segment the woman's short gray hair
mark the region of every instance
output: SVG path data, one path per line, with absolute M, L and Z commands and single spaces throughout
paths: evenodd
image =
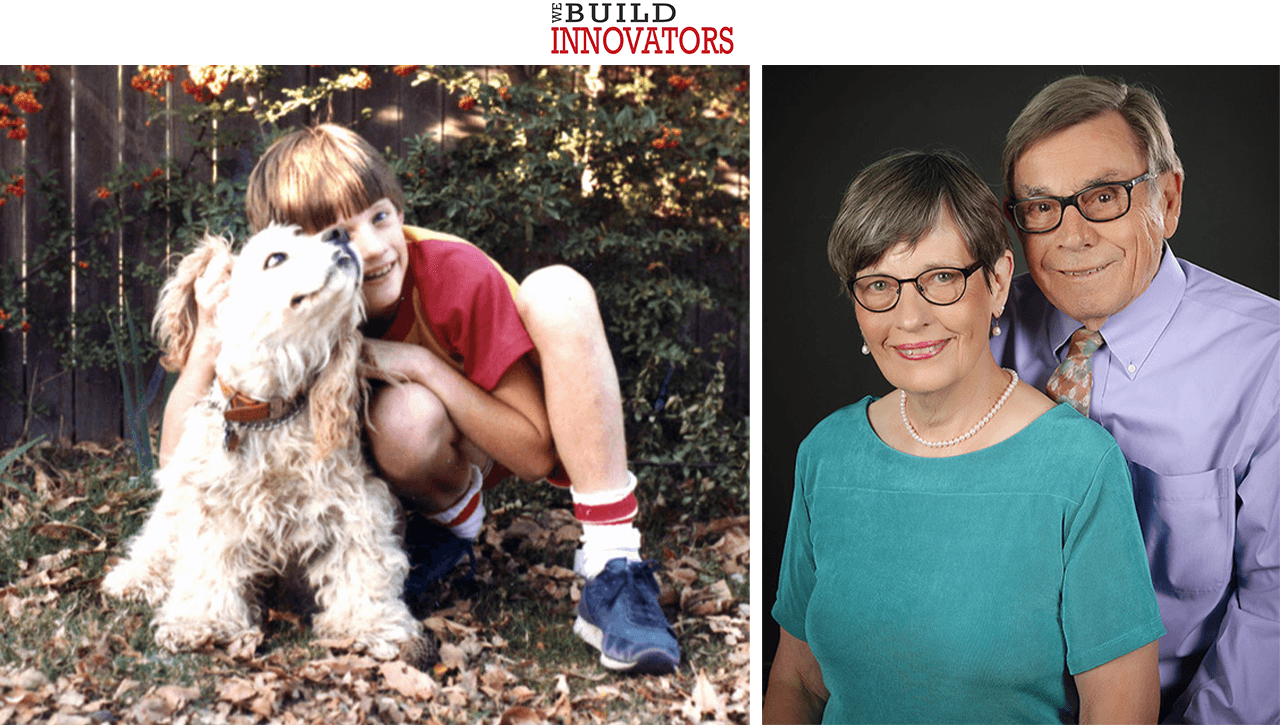
M 1069 76 L 1054 82 L 1042 89 L 1025 107 L 1009 129 L 1002 154 L 1002 170 L 1005 192 L 1008 198 L 1015 198 L 1013 183 L 1014 167 L 1019 159 L 1031 145 L 1057 132 L 1112 111 L 1120 113 L 1135 135 L 1141 151 L 1147 157 L 1149 173 L 1162 173 L 1168 171 L 1183 172 L 1182 164 L 1174 149 L 1174 144 L 1164 111 L 1152 92 L 1117 80 L 1091 76 Z
M 981 265 L 988 282 L 996 264 L 1010 246 L 1000 205 L 990 188 L 962 158 L 950 152 L 900 152 L 881 159 L 864 169 L 848 187 L 828 240 L 828 260 L 847 294 L 851 294 L 845 284 L 856 277 L 858 272 L 876 263 L 894 246 L 904 243 L 911 247 L 933 230 L 947 212 L 953 219 L 971 255 Z

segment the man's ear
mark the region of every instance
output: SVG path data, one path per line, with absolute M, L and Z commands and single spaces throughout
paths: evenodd
M 1008 300 L 1015 263 L 1013 252 L 1007 248 L 1003 255 L 995 264 L 994 273 L 991 283 L 991 291 L 994 305 L 993 316 L 1000 316 L 996 313 L 1004 310 Z
M 1166 240 L 1172 237 L 1176 231 L 1180 215 L 1184 176 L 1182 172 L 1167 172 L 1156 179 L 1160 195 L 1158 212 L 1163 216 L 1164 228 L 1164 236 Z

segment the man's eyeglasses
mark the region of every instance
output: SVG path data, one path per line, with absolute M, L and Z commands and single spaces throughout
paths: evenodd
M 966 291 L 968 277 L 983 266 L 978 262 L 965 268 L 944 267 L 931 269 L 914 278 L 899 279 L 886 275 L 868 275 L 845 281 L 846 285 L 860 305 L 871 312 L 886 312 L 895 307 L 900 298 L 902 285 L 912 283 L 926 302 L 940 306 L 947 306 L 959 301 Z
M 1158 174 L 1149 172 L 1129 181 L 1123 182 L 1108 182 L 1091 186 L 1068 197 L 1037 196 L 1009 202 L 1007 206 L 1017 227 L 1026 233 L 1047 233 L 1060 227 L 1066 206 L 1075 206 L 1085 220 L 1096 222 L 1110 221 L 1124 216 L 1130 209 L 1132 188 L 1143 181 L 1154 179 Z

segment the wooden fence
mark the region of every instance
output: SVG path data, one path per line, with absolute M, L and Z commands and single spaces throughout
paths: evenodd
M 156 102 L 130 86 L 134 66 L 54 66 L 37 97 L 43 108 L 28 118 L 29 137 L 20 143 L 0 136 L 0 171 L 33 166 L 58 177 L 66 198 L 43 198 L 28 180 L 25 196 L 9 198 L 0 211 L 0 263 L 25 264 L 50 232 L 45 216 L 63 204 L 76 232 L 67 242 L 72 256 L 86 245 L 104 245 L 119 265 L 136 264 L 143 252 L 137 243 L 136 222 L 109 239 L 87 239 L 94 220 L 106 212 L 108 202 L 98 197 L 97 188 L 119 167 L 144 168 L 168 159 L 188 163 L 195 145 L 181 113 L 183 105 L 195 102 L 172 81 L 164 92 L 166 110 L 176 112 L 156 116 Z M 87 367 L 60 371 L 55 338 L 66 331 L 47 329 L 38 316 L 24 333 L 10 325 L 0 332 L 0 430 L 0 451 L 21 439 L 44 435 L 56 441 L 110 443 L 127 436 L 121 378 L 115 370 Z M 368 90 L 341 92 L 318 112 L 298 111 L 285 122 L 302 125 L 322 120 L 351 125 L 376 148 L 403 156 L 407 138 L 431 133 L 444 151 L 457 139 L 481 127 L 481 117 L 458 111 L 457 100 L 436 84 L 412 85 L 410 79 L 379 72 Z M 74 273 L 67 289 L 52 293 L 41 291 L 30 296 L 30 310 L 64 311 L 104 296 L 123 296 L 139 319 L 148 320 L 155 301 L 155 289 L 125 289 L 110 277 Z M 730 326 L 738 328 L 738 349 L 726 362 L 729 372 L 729 396 L 747 409 L 747 320 L 718 319 L 693 322 L 703 337 Z M 246 176 L 256 159 L 243 150 L 206 164 L 201 174 Z M 278 83 L 286 89 L 315 83 L 318 71 L 310 67 L 289 67 Z M 741 294 L 747 296 L 747 249 L 722 262 L 740 272 Z M 74 334 L 90 340 L 106 340 L 109 331 L 105 322 L 78 327 Z M 20 74 L 19 66 L 0 66 L 0 82 Z M 372 115 L 362 119 L 360 109 L 372 108 Z M 505 69 L 518 76 L 524 69 Z M 39 271 L 26 268 L 28 278 Z

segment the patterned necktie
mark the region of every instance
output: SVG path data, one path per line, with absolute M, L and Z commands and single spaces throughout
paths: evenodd
M 1101 332 L 1092 332 L 1083 326 L 1072 335 L 1067 356 L 1051 376 L 1046 386 L 1046 391 L 1051 399 L 1058 403 L 1067 402 L 1087 417 L 1090 405 L 1092 381 L 1092 368 L 1091 357 L 1103 343 Z

